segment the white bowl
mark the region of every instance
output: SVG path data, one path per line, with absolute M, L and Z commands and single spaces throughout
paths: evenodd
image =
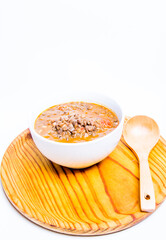
M 39 100 L 40 104 L 31 111 L 30 124 L 30 130 L 34 141 L 37 147 L 43 155 L 44 155 L 50 160 L 60 165 L 72 168 L 81 168 L 88 167 L 100 161 L 110 154 L 114 149 L 118 143 L 120 139 L 122 132 L 124 120 L 124 116 L 121 108 L 118 103 L 114 100 L 108 97 L 95 93 L 74 93 L 66 95 L 56 96 L 50 101 L 47 101 L 47 99 L 44 99 L 44 105 Z M 68 102 L 73 101 L 82 101 L 95 103 L 106 106 L 107 108 L 111 108 L 116 114 L 119 120 L 119 126 L 111 132 L 104 136 L 91 141 L 84 142 L 78 143 L 63 143 L 49 140 L 41 136 L 35 131 L 34 126 L 35 121 L 39 114 L 46 109 L 54 105 Z

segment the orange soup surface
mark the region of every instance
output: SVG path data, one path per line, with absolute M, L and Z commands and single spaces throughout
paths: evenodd
M 42 136 L 50 140 L 67 143 L 77 143 L 81 142 L 90 141 L 103 136 L 109 133 L 115 129 L 119 125 L 119 121 L 116 115 L 112 110 L 107 108 L 104 106 L 98 104 L 85 102 L 71 102 L 67 103 L 56 105 L 49 108 L 42 112 L 37 118 L 35 122 L 35 131 Z

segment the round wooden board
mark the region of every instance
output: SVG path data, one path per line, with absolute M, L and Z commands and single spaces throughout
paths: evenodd
M 58 232 L 75 235 L 99 235 L 119 231 L 132 226 L 141 221 L 152 213 L 140 212 L 139 199 L 139 173 L 138 162 L 136 158 L 129 148 L 124 144 L 123 137 L 114 151 L 105 159 L 101 162 L 91 167 L 85 169 L 77 170 L 66 168 L 53 163 L 43 156 L 36 147 L 31 137 L 31 135 L 28 128 L 16 138 L 10 145 L 4 155 L 1 165 L 1 179 L 4 190 L 9 200 L 16 208 L 20 212 L 26 217 L 32 221 L 45 228 Z M 154 185 L 156 202 L 156 209 L 166 197 L 166 141 L 161 137 L 159 141 L 149 156 L 149 162 Z

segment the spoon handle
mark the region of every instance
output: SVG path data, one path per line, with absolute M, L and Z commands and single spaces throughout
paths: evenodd
M 140 194 L 141 210 L 147 212 L 151 212 L 155 210 L 155 197 L 153 184 L 149 167 L 148 160 L 148 156 L 141 156 L 139 157 L 140 169 Z

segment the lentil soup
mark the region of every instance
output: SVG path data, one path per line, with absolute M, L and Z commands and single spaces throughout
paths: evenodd
M 100 137 L 104 136 L 112 131 L 119 125 L 119 121 L 116 115 L 112 110 L 105 107 L 101 105 L 93 103 L 81 102 L 71 102 L 67 103 L 56 105 L 49 108 L 42 112 L 37 118 L 35 122 L 35 131 L 40 135 L 50 140 L 67 143 L 75 143 L 89 141 L 93 140 Z

